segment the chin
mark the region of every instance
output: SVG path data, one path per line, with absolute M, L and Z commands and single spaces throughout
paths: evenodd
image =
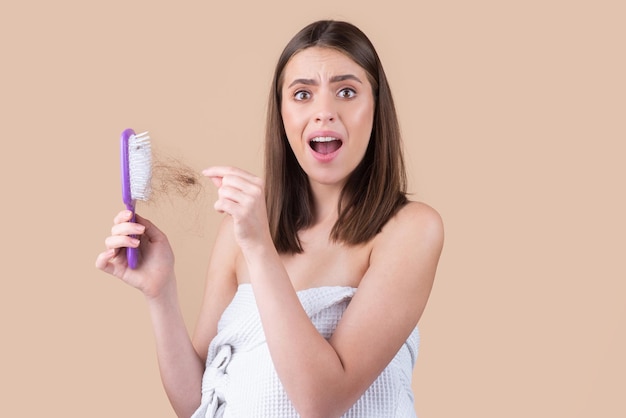
M 330 173 L 322 174 L 308 173 L 309 183 L 315 183 L 326 186 L 334 186 L 343 187 L 347 180 L 348 176 L 346 175 L 330 175 Z

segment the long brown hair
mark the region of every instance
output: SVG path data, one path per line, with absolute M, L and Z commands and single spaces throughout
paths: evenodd
M 408 201 L 406 195 L 406 177 L 399 124 L 391 92 L 380 59 L 371 42 L 363 32 L 352 24 L 340 21 L 322 20 L 308 25 L 295 35 L 283 50 L 276 66 L 268 103 L 265 146 L 265 190 L 270 230 L 277 250 L 282 253 L 299 253 L 303 251 L 298 236 L 298 231 L 311 225 L 314 219 L 313 198 L 306 173 L 302 170 L 289 145 L 281 115 L 281 96 L 284 70 L 291 57 L 299 51 L 314 46 L 333 48 L 348 56 L 365 70 L 373 90 L 375 105 L 373 127 L 368 147 L 362 161 L 350 175 L 341 193 L 338 210 L 339 216 L 331 232 L 331 239 L 351 245 L 365 243 L 374 237 L 391 217 Z

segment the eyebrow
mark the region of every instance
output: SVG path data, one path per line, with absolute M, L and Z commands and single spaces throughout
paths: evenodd
M 331 77 L 330 82 L 333 83 L 339 82 L 347 80 L 353 80 L 357 82 L 362 84 L 362 81 L 356 76 L 352 74 L 345 74 L 343 75 L 339 75 Z M 288 87 L 289 88 L 297 84 L 312 85 L 316 85 L 319 83 L 313 79 L 304 79 L 300 78 L 293 81 Z

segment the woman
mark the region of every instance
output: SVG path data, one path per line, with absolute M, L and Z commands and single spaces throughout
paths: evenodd
M 443 227 L 437 211 L 422 203 L 408 201 L 405 193 L 405 175 L 398 123 L 388 83 L 374 47 L 360 30 L 346 22 L 319 21 L 305 27 L 289 42 L 278 61 L 270 94 L 267 123 L 265 181 L 234 167 L 211 167 L 202 172 L 219 188 L 215 209 L 226 214 L 220 227 L 209 266 L 205 295 L 193 341 L 189 338 L 180 311 L 175 282 L 172 251 L 164 234 L 140 215 L 135 223 L 129 222 L 130 214 L 123 210 L 115 218 L 111 236 L 106 239 L 106 250 L 97 257 L 96 266 L 141 290 L 146 297 L 156 337 L 158 359 L 164 386 L 178 417 L 213 417 L 408 417 L 415 416 L 411 386 L 411 376 L 418 345 L 417 324 L 429 296 L 443 242 Z M 142 260 L 139 269 L 128 270 L 122 247 L 140 247 Z

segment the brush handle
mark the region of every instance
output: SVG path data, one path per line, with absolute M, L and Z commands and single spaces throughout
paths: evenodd
M 127 129 L 122 132 L 120 140 L 120 153 L 122 189 L 122 198 L 126 208 L 132 212 L 132 217 L 130 221 L 134 223 L 136 221 L 135 212 L 135 201 L 132 199 L 130 181 L 129 152 L 129 138 L 136 133 L 131 129 Z M 127 247 L 127 252 L 126 250 L 128 266 L 132 269 L 136 269 L 138 262 L 138 249 L 136 248 Z M 131 236 L 135 238 L 137 236 Z
M 138 262 L 138 248 L 131 247 L 127 247 L 126 252 L 128 267 L 132 269 L 136 269 Z M 126 208 L 132 212 L 132 216 L 129 222 L 135 223 L 136 221 L 135 209 L 134 204 L 126 204 Z M 131 235 L 132 238 L 137 238 L 137 235 Z

